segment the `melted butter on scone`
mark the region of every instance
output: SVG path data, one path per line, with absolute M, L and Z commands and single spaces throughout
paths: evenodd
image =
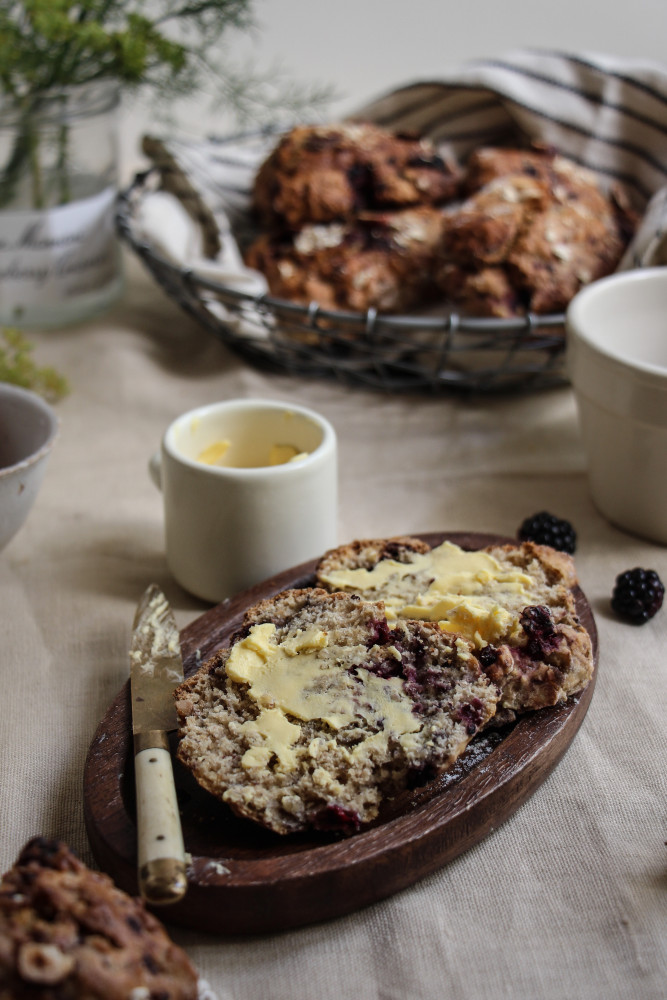
M 531 604 L 537 584 L 530 575 L 520 569 L 504 567 L 489 553 L 482 551 L 467 551 L 448 541 L 426 553 L 416 553 L 410 563 L 404 563 L 391 559 L 380 560 L 372 569 L 361 568 L 332 571 L 321 578 L 334 589 L 363 594 L 369 591 L 382 596 L 388 619 L 407 618 L 438 622 L 442 630 L 461 634 L 478 646 L 492 643 L 519 628 L 516 616 L 506 609 L 506 596 L 520 597 L 524 604 Z
M 402 679 L 397 677 L 381 678 L 361 666 L 368 658 L 368 649 L 362 645 L 353 648 L 359 663 L 354 673 L 340 665 L 336 644 L 329 644 L 327 633 L 317 629 L 305 630 L 279 643 L 275 642 L 276 627 L 271 622 L 252 626 L 247 637 L 234 644 L 226 664 L 226 673 L 232 680 L 249 685 L 248 694 L 260 708 L 258 718 L 243 723 L 241 729 L 254 742 L 242 758 L 243 767 L 265 767 L 274 753 L 282 770 L 291 770 L 297 765 L 294 747 L 301 730 L 289 717 L 303 721 L 320 720 L 336 731 L 361 720 L 375 732 L 348 751 L 351 756 L 369 750 L 372 746 L 385 747 L 392 736 L 410 745 L 410 734 L 420 731 L 421 723 L 412 710 L 412 701 L 404 692 Z

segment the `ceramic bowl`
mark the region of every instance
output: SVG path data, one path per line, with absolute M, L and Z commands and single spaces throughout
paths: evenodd
M 566 317 L 567 345 L 567 368 L 575 393 L 587 459 L 592 498 L 603 515 L 618 527 L 658 543 L 667 544 L 667 266 L 619 273 L 589 285 L 571 301 Z
M 0 383 L 0 550 L 6 546 L 24 523 L 39 491 L 46 469 L 47 461 L 58 432 L 58 420 L 52 408 L 38 394 L 6 383 Z

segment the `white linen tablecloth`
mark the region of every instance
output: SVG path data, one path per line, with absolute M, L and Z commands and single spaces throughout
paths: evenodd
M 391 397 L 330 383 L 257 372 L 188 320 L 130 260 L 127 295 L 113 313 L 77 328 L 34 335 L 38 360 L 56 365 L 71 381 L 71 394 L 56 406 L 62 425 L 40 495 L 26 525 L 0 556 L 0 597 L 2 610 L 0 804 L 2 870 L 9 868 L 24 842 L 35 833 L 62 838 L 93 866 L 82 814 L 82 774 L 86 751 L 99 721 L 127 677 L 129 631 L 137 599 L 152 580 L 164 586 L 182 628 L 208 608 L 172 581 L 165 562 L 161 497 L 148 478 L 147 462 L 171 418 L 191 407 L 221 398 L 254 396 L 294 401 L 316 408 L 334 424 L 340 442 L 340 539 L 442 530 L 466 530 L 514 535 L 523 517 L 545 508 L 572 521 L 578 532 L 577 566 L 600 632 L 600 674 L 589 713 L 564 759 L 540 789 L 499 829 L 448 866 L 394 897 L 341 919 L 288 933 L 234 941 L 174 928 L 173 933 L 222 1000 L 441 1000 L 536 1000 L 657 1000 L 664 995 L 667 964 L 665 762 L 667 607 L 640 629 L 617 622 L 608 601 L 617 572 L 638 565 L 656 569 L 667 582 L 667 550 L 613 529 L 592 506 L 572 392 L 567 388 L 503 398 Z

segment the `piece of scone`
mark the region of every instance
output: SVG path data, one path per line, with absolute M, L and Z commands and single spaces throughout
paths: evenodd
M 298 233 L 279 236 L 264 234 L 256 239 L 245 254 L 245 264 L 265 274 L 271 294 L 305 304 L 314 301 L 324 308 L 363 311 L 373 308 L 382 311 L 401 311 L 430 302 L 437 290 L 433 276 L 440 254 L 445 218 L 438 208 L 420 207 L 396 212 L 367 213 L 352 223 L 336 223 L 304 226 Z
M 479 147 L 471 152 L 466 162 L 463 188 L 469 194 L 479 190 L 498 178 L 510 175 L 523 175 L 527 178 L 540 179 L 544 182 L 549 183 L 549 170 L 558 154 L 554 148 L 541 144 L 535 143 L 527 148 L 497 147 Z
M 420 783 L 450 766 L 494 713 L 498 696 L 466 641 L 425 622 L 397 621 L 388 626 L 381 604 L 366 602 L 355 596 L 310 588 L 285 591 L 249 610 L 231 648 L 221 650 L 175 692 L 179 723 L 178 757 L 201 785 L 243 817 L 250 818 L 283 835 L 311 828 L 351 833 L 377 816 L 381 802 L 412 784 Z
M 474 314 L 505 318 L 528 312 L 543 314 L 562 312 L 581 287 L 615 270 L 636 226 L 636 217 L 617 185 L 604 192 L 594 173 L 551 151 L 484 149 L 471 155 L 466 180 L 467 199 L 450 214 L 443 241 L 443 263 L 437 279 L 443 292 L 454 304 Z
M 328 552 L 317 566 L 317 583 L 326 589 L 358 595 L 365 600 L 384 602 L 389 623 L 403 619 L 420 619 L 438 623 L 441 629 L 462 636 L 472 643 L 483 669 L 499 690 L 499 707 L 520 712 L 557 704 L 585 687 L 594 672 L 591 639 L 579 620 L 572 591 L 577 581 L 573 560 L 564 553 L 529 542 L 499 546 L 468 552 L 447 541 L 432 549 L 421 540 L 401 537 L 393 539 L 358 541 Z
M 428 140 L 393 134 L 373 124 L 348 122 L 328 125 L 307 125 L 295 127 L 283 137 L 259 169 L 254 184 L 253 205 L 261 224 L 271 230 L 299 230 L 305 225 L 349 220 L 363 211 L 444 203 L 457 194 L 460 177 L 459 171 L 443 159 Z
M 519 292 L 502 266 L 482 265 L 474 269 L 448 261 L 441 264 L 438 271 L 437 280 L 442 294 L 461 312 L 466 315 L 500 319 L 509 319 L 520 315 L 526 310 Z
M 0 880 L 0 1000 L 155 1000 L 195 1000 L 198 993 L 198 977 L 184 951 L 171 941 L 161 923 L 141 903 L 116 887 L 108 876 L 88 869 L 63 843 L 36 837 L 25 845 L 15 864 Z

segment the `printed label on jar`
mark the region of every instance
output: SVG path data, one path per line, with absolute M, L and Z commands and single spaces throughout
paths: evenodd
M 101 290 L 117 278 L 119 266 L 114 227 L 114 212 L 115 190 L 109 188 L 92 197 L 46 210 L 0 212 L 0 301 L 4 318 L 13 314 L 18 318 L 33 306 L 57 306 Z

